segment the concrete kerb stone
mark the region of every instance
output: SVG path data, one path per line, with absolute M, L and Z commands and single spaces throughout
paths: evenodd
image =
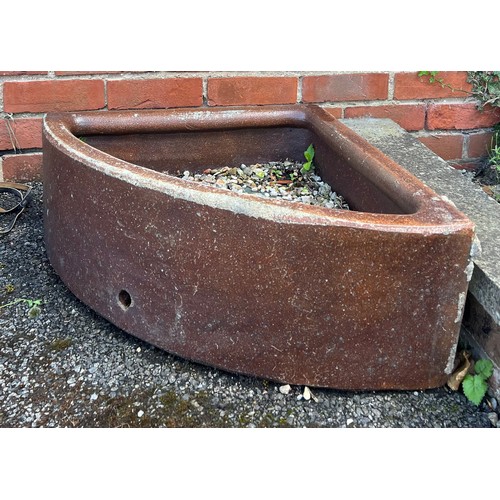
M 340 120 L 346 125 L 405 168 L 441 196 L 445 196 L 452 202 L 475 223 L 481 251 L 473 257 L 474 269 L 469 286 L 469 301 L 472 294 L 484 318 L 466 325 L 462 329 L 462 336 L 471 347 L 475 355 L 482 357 L 487 356 L 494 364 L 494 373 L 489 383 L 498 398 L 500 394 L 500 226 L 500 205 L 487 195 L 478 185 L 474 184 L 459 171 L 453 168 L 414 137 L 390 119 L 353 118 Z M 485 332 L 484 324 L 489 324 Z M 479 310 L 476 304 L 475 313 Z

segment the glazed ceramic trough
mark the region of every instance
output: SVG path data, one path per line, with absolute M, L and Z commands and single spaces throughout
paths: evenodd
M 453 206 L 318 106 L 295 106 L 48 114 L 43 127 L 44 218 L 46 246 L 50 261 L 62 280 L 80 300 L 123 330 L 181 357 L 230 371 L 288 383 L 344 389 L 422 389 L 443 385 L 452 368 L 471 267 L 470 255 L 474 225 Z M 179 172 L 288 159 L 303 161 L 303 152 L 312 142 L 316 152 L 314 163 L 322 178 L 347 200 L 352 210 L 343 211 L 237 193 L 174 177 Z

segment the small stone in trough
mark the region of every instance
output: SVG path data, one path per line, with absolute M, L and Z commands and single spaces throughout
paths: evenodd
M 308 205 L 314 205 L 327 208 L 344 209 L 348 210 L 349 206 L 343 198 L 332 190 L 331 186 L 324 182 L 320 176 L 312 172 L 303 175 L 302 169 L 303 163 L 286 161 L 259 163 L 248 166 L 242 163 L 240 167 L 205 168 L 201 173 L 192 174 L 187 170 L 182 173 L 178 171 L 177 176 L 184 180 L 195 181 L 211 185 L 221 189 L 227 189 L 240 192 L 244 194 L 255 194 L 262 197 L 298 202 Z

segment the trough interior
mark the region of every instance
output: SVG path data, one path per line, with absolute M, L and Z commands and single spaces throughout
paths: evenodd
M 412 203 L 391 191 L 391 185 L 378 186 L 372 181 L 373 175 L 369 162 L 359 166 L 333 139 L 326 141 L 307 127 L 264 127 L 189 131 L 185 132 L 163 131 L 156 133 L 104 134 L 79 136 L 86 143 L 119 159 L 160 172 L 172 175 L 188 170 L 193 173 L 201 173 L 204 169 L 274 161 L 289 160 L 305 162 L 303 153 L 312 142 L 315 149 L 314 163 L 319 176 L 348 202 L 351 210 L 366 212 L 392 214 L 411 214 L 415 211 Z

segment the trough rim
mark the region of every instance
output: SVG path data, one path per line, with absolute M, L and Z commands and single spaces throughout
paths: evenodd
M 244 106 L 195 109 L 186 108 L 124 111 L 92 111 L 47 113 L 43 119 L 43 135 L 55 148 L 90 168 L 138 187 L 157 191 L 192 202 L 281 223 L 350 227 L 376 231 L 427 234 L 449 234 L 474 230 L 474 223 L 447 198 L 439 195 L 403 167 L 318 105 L 291 105 L 248 107 Z M 360 155 L 361 167 L 368 162 L 377 175 L 370 180 L 379 188 L 384 182 L 391 181 L 393 190 L 412 198 L 413 213 L 391 214 L 344 210 L 308 205 L 285 200 L 268 199 L 250 194 L 237 193 L 179 178 L 117 158 L 80 140 L 78 135 L 106 134 L 111 125 L 118 129 L 112 133 L 128 134 L 150 132 L 192 132 L 208 130 L 289 126 L 307 128 L 320 135 L 338 138 L 349 153 Z

